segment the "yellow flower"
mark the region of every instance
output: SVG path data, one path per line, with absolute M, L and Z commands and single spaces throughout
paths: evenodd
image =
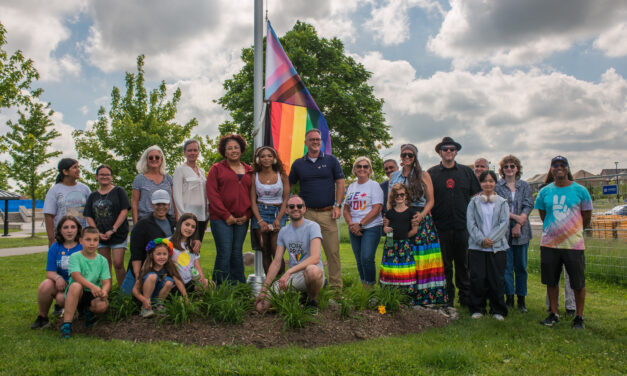
M 379 305 L 381 306 L 378 306 L 379 313 L 382 315 L 386 313 L 386 309 L 384 305 Z

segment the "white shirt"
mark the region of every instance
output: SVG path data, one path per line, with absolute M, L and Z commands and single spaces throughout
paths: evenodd
M 359 223 L 372 209 L 374 205 L 383 203 L 383 192 L 380 186 L 376 181 L 369 180 L 361 185 L 357 182 L 352 183 L 348 188 L 344 204 L 349 206 L 351 218 L 354 223 Z M 370 228 L 375 226 L 382 225 L 382 217 L 380 213 L 370 222 L 362 227 L 365 228 Z
M 490 234 L 492 229 L 492 225 L 495 203 L 493 202 L 481 202 L 481 207 L 483 218 L 482 230 L 485 235 Z M 484 250 L 492 250 L 492 247 L 488 248 L 484 248 Z M 493 240 L 495 239 L 490 239 Z
M 185 213 L 191 213 L 195 215 L 199 221 L 206 221 L 208 218 L 207 208 L 206 181 L 206 176 L 204 170 L 198 166 L 199 174 L 198 176 L 191 167 L 186 164 L 181 164 L 175 171 L 173 177 L 173 197 L 179 216 Z

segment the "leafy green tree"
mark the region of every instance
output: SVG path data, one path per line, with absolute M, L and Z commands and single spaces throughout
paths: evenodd
M 102 106 L 98 113 L 98 119 L 89 130 L 74 130 L 73 135 L 79 158 L 88 159 L 94 172 L 99 164 L 109 164 L 113 169 L 118 185 L 126 189 L 130 196 L 132 183 L 137 173 L 136 164 L 144 150 L 151 145 L 158 145 L 163 149 L 169 172 L 173 173 L 174 168 L 183 161 L 182 144 L 190 135 L 191 130 L 198 124 L 194 117 L 183 126 L 174 121 L 177 110 L 177 105 L 181 98 L 181 90 L 177 88 L 169 100 L 166 85 L 163 80 L 159 87 L 148 93 L 144 86 L 144 54 L 137 58 L 137 74 L 126 73 L 126 93 L 122 94 L 118 88 L 114 87 L 111 93 L 111 107 L 108 114 Z M 88 180 L 94 181 L 94 173 L 86 170 L 85 175 Z
M 9 190 L 8 177 L 8 162 L 4 161 L 0 162 L 0 189 L 5 191 Z
M 365 155 L 370 157 L 377 171 L 382 170 L 382 160 L 379 154 L 379 148 L 391 146 L 391 137 L 389 133 L 389 126 L 385 124 L 382 110 L 383 100 L 374 96 L 372 87 L 367 82 L 371 75 L 364 66 L 345 54 L 342 42 L 338 38 L 328 39 L 318 37 L 315 28 L 298 20 L 293 29 L 280 39 L 285 50 L 304 83 L 327 120 L 331 134 L 333 153 L 340 161 L 346 174 L 351 175 L 352 163 L 356 156 Z M 233 124 L 252 146 L 253 116 L 253 78 L 254 58 L 253 47 L 242 49 L 243 68 L 231 78 L 226 80 L 223 85 L 227 93 L 216 102 L 230 113 L 233 120 L 223 124 L 224 128 L 231 128 Z
M 29 101 L 29 96 L 37 97 L 41 94 L 41 89 L 34 90 L 27 94 L 22 91 L 29 90 L 32 81 L 38 79 L 39 75 L 35 68 L 32 60 L 25 58 L 20 50 L 16 51 L 13 55 L 9 56 L 3 47 L 7 42 L 6 37 L 6 30 L 0 22 L 0 108 L 6 108 L 18 104 L 26 105 Z
M 7 125 L 12 130 L 1 138 L 3 144 L 7 146 L 8 152 L 12 159 L 8 164 L 10 177 L 16 181 L 19 188 L 24 194 L 31 197 L 33 210 L 37 198 L 43 198 L 45 193 L 38 189 L 47 180 L 56 173 L 54 169 L 48 169 L 42 170 L 42 165 L 48 163 L 50 159 L 60 155 L 61 151 L 49 151 L 53 139 L 61 135 L 53 128 L 54 124 L 50 118 L 53 112 L 48 105 L 32 101 L 27 105 L 28 113 L 18 109 L 18 122 L 8 121 Z M 35 215 L 33 215 L 31 224 L 32 236 L 35 237 Z

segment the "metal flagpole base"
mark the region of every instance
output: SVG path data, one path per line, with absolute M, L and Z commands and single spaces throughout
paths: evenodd
M 253 293 L 255 297 L 258 296 L 261 291 L 261 289 L 265 280 L 265 275 L 263 267 L 263 253 L 257 249 L 255 252 L 255 274 L 250 274 L 247 279 L 247 283 L 251 284 Z

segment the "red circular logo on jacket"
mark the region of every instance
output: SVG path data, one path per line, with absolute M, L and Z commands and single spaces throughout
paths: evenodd
M 449 189 L 453 189 L 455 186 L 455 180 L 451 178 L 447 180 L 446 181 L 446 187 Z

